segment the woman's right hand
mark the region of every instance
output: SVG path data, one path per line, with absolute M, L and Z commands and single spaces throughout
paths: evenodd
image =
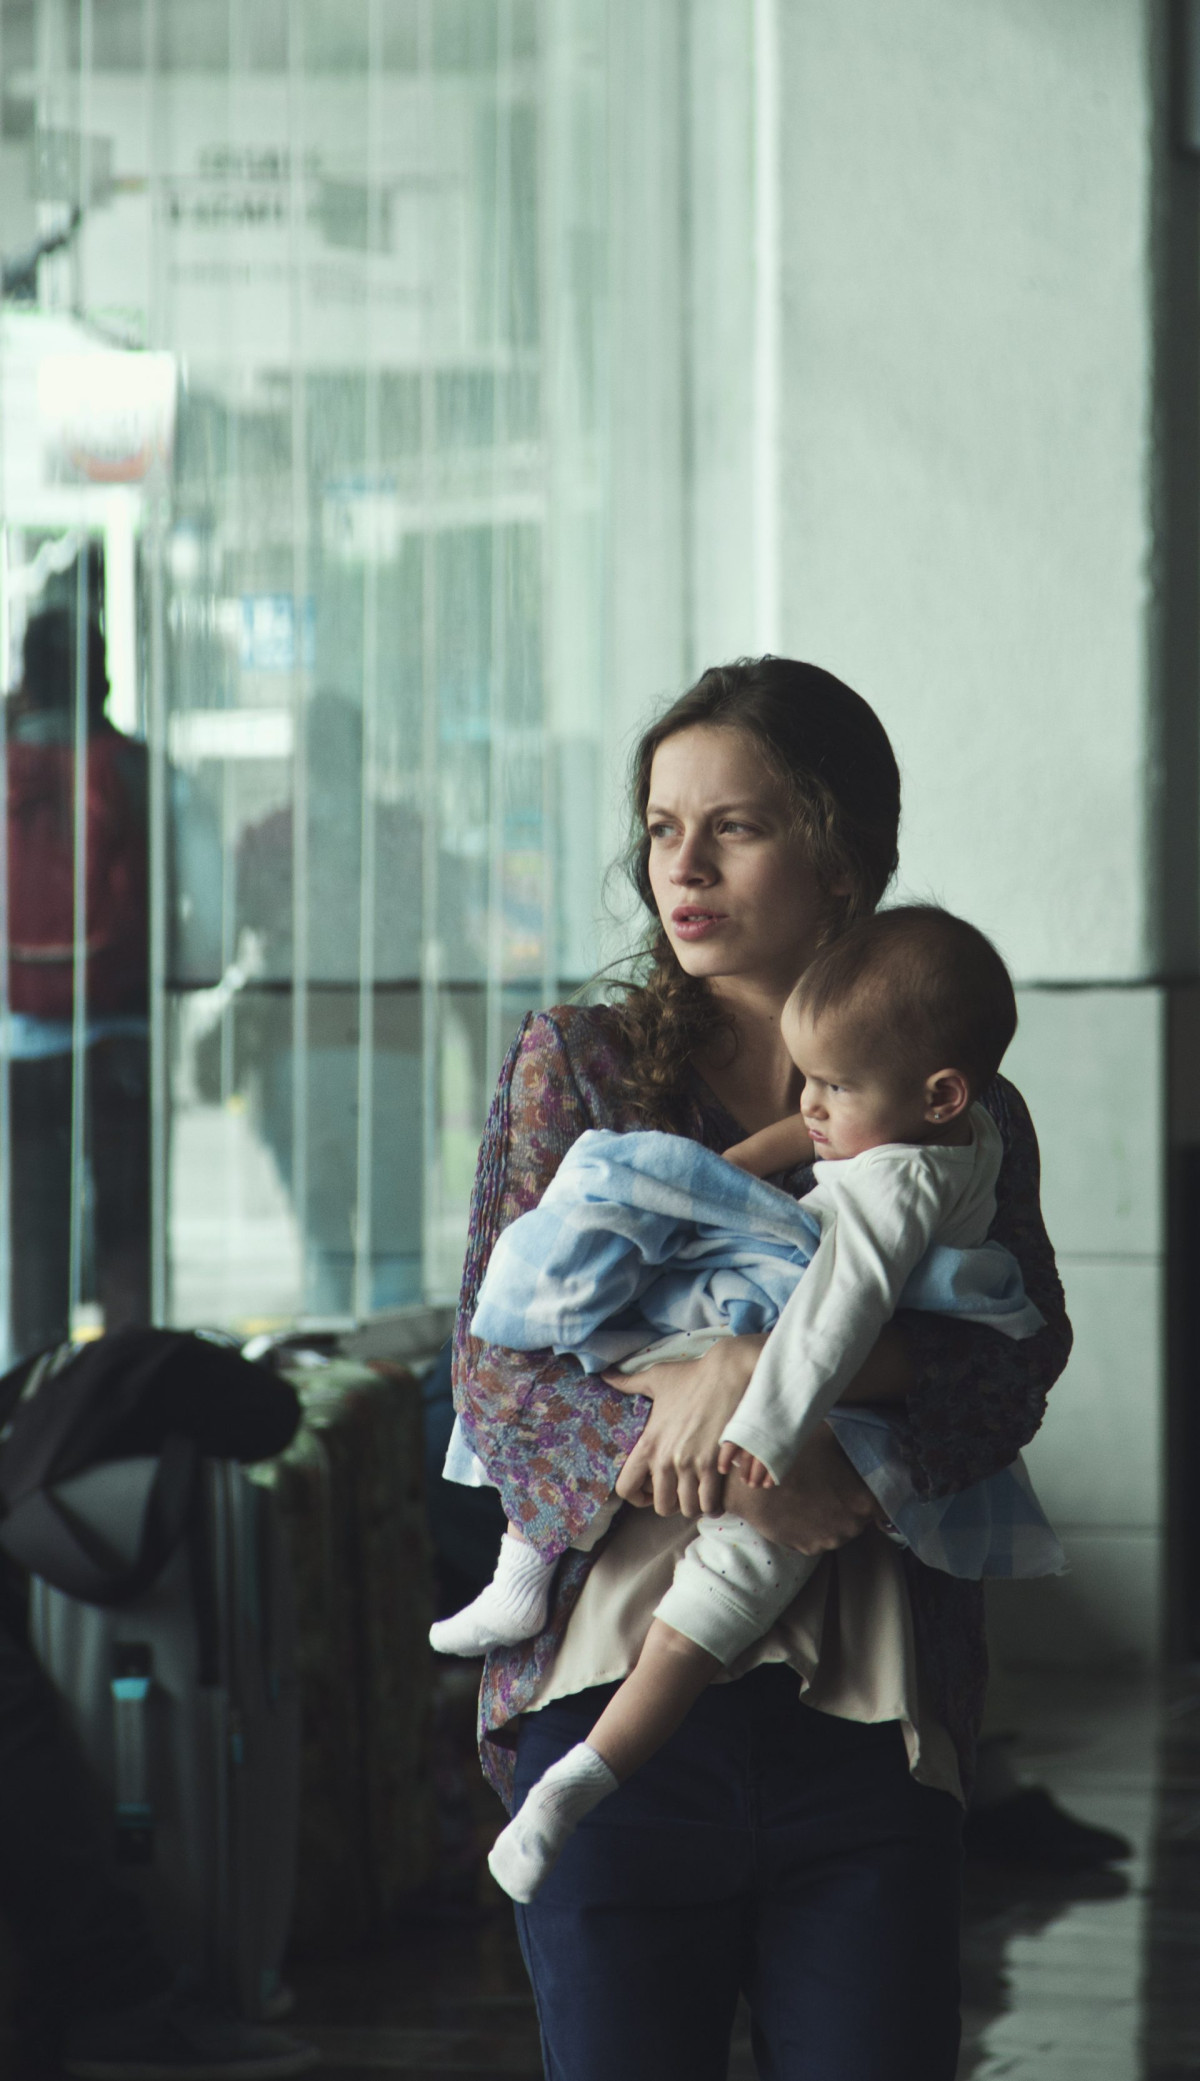
M 773 1543 L 813 1556 L 848 1544 L 873 1523 L 886 1524 L 885 1512 L 850 1462 L 829 1426 L 822 1423 L 805 1444 L 782 1482 L 772 1490 L 751 1486 L 734 1471 L 726 1478 L 724 1508 L 742 1516 Z
M 720 1338 L 700 1360 L 663 1362 L 636 1374 L 606 1373 L 607 1383 L 633 1395 L 648 1394 L 653 1402 L 650 1416 L 616 1483 L 617 1495 L 641 1508 L 652 1504 L 659 1516 L 714 1514 L 722 1509 L 726 1478 L 717 1470 L 718 1451 L 723 1430 L 742 1398 L 766 1339 L 763 1335 Z

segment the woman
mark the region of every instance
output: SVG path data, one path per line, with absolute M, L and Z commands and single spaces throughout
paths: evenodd
M 716 1442 L 750 1375 L 762 1340 L 726 1339 L 700 1361 L 641 1373 L 634 1396 L 583 1378 L 570 1362 L 480 1346 L 468 1334 L 475 1294 L 497 1232 L 539 1199 L 567 1147 L 586 1127 L 668 1127 L 721 1149 L 796 1108 L 799 1081 L 780 1039 L 779 1011 L 816 947 L 878 902 L 895 867 L 900 780 L 876 716 L 849 688 L 815 667 L 769 658 L 710 671 L 644 735 L 635 763 L 636 885 L 656 924 L 648 978 L 616 1007 L 566 1007 L 527 1019 L 502 1071 L 480 1158 L 456 1343 L 456 1391 L 464 1422 L 512 1520 L 547 1554 L 568 1548 L 546 1633 L 488 1659 L 481 1705 L 485 1769 L 511 1801 L 584 1734 L 634 1655 L 694 1516 L 722 1506 Z M 925 1568 L 879 1535 L 873 1498 L 824 1428 L 777 1492 L 752 1491 L 730 1476 L 723 1499 L 778 1542 L 830 1557 L 733 1682 L 714 1685 L 667 1748 L 584 1821 L 537 1900 L 517 1913 L 552 2081 L 706 2081 L 724 2076 L 738 1992 L 750 2005 L 760 2073 L 783 2081 L 952 2081 L 957 2053 L 959 1824 L 987 1671 L 979 1587 Z M 999 1079 L 985 1097 L 1006 1141 L 994 1235 L 1012 1249 L 1048 1327 L 1025 1344 L 943 1318 L 903 1316 L 884 1333 L 853 1388 L 856 1399 L 892 1403 L 918 1492 L 950 1493 L 1003 1467 L 1032 1434 L 1070 1346 L 1061 1294 L 1037 1205 L 1037 1144 L 1019 1095 Z M 624 1513 L 593 1552 L 587 1530 L 613 1492 L 654 1512 Z M 785 1181 L 798 1196 L 813 1184 L 804 1170 Z

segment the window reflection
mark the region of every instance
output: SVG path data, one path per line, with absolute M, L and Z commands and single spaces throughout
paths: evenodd
M 6 299 L 0 317 L 0 639 L 8 688 L 19 684 L 25 624 L 86 572 L 86 620 L 112 686 L 108 716 L 142 758 L 149 965 L 136 1157 L 141 1285 L 121 1299 L 103 1264 L 121 1254 L 98 1144 L 99 1098 L 86 1047 L 95 994 L 70 1003 L 66 1054 L 67 1270 L 55 1259 L 59 1314 L 104 1321 L 151 1304 L 172 1320 L 245 1323 L 306 1313 L 349 1315 L 455 1289 L 475 1150 L 497 1061 L 523 1011 L 590 961 L 597 759 L 575 689 L 600 684 L 604 184 L 597 176 L 604 85 L 591 6 L 545 11 L 525 0 L 256 0 L 232 10 L 221 0 L 0 0 Z M 21 1008 L 12 987 L 4 1106 L 43 1141 L 14 1042 Z M 11 1211 L 24 1152 L 6 1135 L 12 1172 L 0 1238 L 5 1291 L 26 1283 Z M 84 873 L 70 968 L 80 981 L 97 904 Z M 74 668 L 71 714 L 87 712 L 87 673 Z M 21 895 L 10 866 L 8 940 Z

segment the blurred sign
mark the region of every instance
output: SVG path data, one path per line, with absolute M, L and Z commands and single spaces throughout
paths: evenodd
M 371 81 L 331 71 L 307 83 L 300 106 L 286 75 L 238 73 L 236 93 L 221 76 L 192 73 L 155 76 L 155 184 L 117 175 L 107 208 L 86 213 L 78 236 L 84 281 L 103 282 L 106 307 L 146 311 L 151 250 L 168 290 L 172 341 L 209 386 L 218 379 L 241 389 L 248 370 L 289 368 L 420 367 L 477 353 L 492 327 L 489 275 L 494 207 L 478 190 L 481 129 L 496 96 L 490 81 L 444 74 L 436 81 L 386 72 Z M 89 77 L 89 125 L 112 142 L 112 164 L 149 174 L 144 104 L 124 74 L 96 72 Z M 104 172 L 66 133 L 47 133 L 42 180 L 59 190 Z M 293 153 L 288 140 L 302 123 L 304 147 Z
M 170 717 L 169 739 L 172 758 L 179 764 L 193 764 L 203 759 L 286 759 L 292 756 L 294 737 L 293 715 L 289 709 L 216 709 L 179 712 Z
M 352 563 L 393 561 L 399 553 L 403 529 L 395 478 L 385 473 L 374 477 L 365 475 L 334 480 L 327 485 L 323 499 L 322 536 L 325 549 L 337 560 Z
M 131 483 L 143 480 L 157 463 L 165 463 L 170 457 L 174 430 L 177 372 L 174 356 L 164 353 L 98 350 L 46 355 L 37 366 L 38 411 L 49 463 L 62 466 L 94 483 Z
M 272 673 L 290 672 L 298 668 L 311 669 L 315 661 L 315 620 L 313 599 L 309 595 L 301 604 L 299 644 L 297 640 L 297 602 L 292 594 L 244 594 L 241 601 L 242 617 L 240 651 L 240 664 L 244 671 Z
M 359 180 L 333 179 L 323 176 L 317 182 L 312 214 L 329 245 L 351 250 L 389 253 L 392 247 L 392 192 L 386 185 Z

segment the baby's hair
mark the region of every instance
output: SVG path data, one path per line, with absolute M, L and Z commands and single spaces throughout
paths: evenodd
M 832 1010 L 850 1014 L 898 1060 L 927 1075 L 940 1068 L 958 1068 L 967 1079 L 974 1099 L 993 1078 L 1016 1029 L 1017 1013 L 1012 981 L 1000 954 L 982 932 L 963 920 L 934 905 L 911 905 L 880 911 L 852 925 L 816 955 L 794 990 L 791 1002 L 815 1023 Z

